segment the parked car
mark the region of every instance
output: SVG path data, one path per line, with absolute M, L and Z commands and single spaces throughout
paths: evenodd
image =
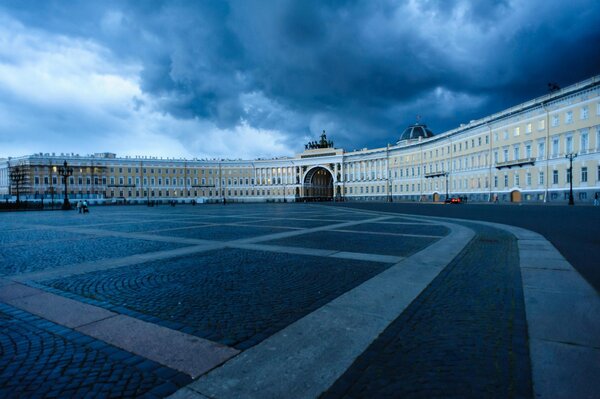
M 459 197 L 453 197 L 451 198 L 447 198 L 444 202 L 444 203 L 449 204 L 459 204 L 463 202 L 461 198 Z

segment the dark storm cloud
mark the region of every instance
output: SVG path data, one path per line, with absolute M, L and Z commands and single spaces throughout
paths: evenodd
M 302 139 L 326 127 L 338 143 L 349 148 L 384 145 L 395 140 L 399 132 L 419 114 L 437 133 L 545 93 L 548 81 L 566 85 L 600 72 L 600 2 L 575 0 L 568 3 L 537 0 L 524 2 L 498 1 L 289 1 L 232 0 L 225 1 L 63 2 L 8 2 L 0 9 L 30 27 L 97 42 L 111 51 L 114 61 L 140 62 L 140 88 L 155 100 L 161 110 L 177 119 L 210 121 L 222 129 L 232 129 L 243 121 L 253 128 L 279 130 L 290 146 L 298 148 Z

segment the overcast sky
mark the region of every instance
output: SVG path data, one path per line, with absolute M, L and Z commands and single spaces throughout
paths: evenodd
M 39 152 L 73 152 L 83 154 L 108 151 L 124 155 L 247 158 L 293 155 L 324 129 L 337 145 L 349 150 L 395 143 L 404 127 L 415 122 L 417 114 L 436 134 L 546 93 L 548 81 L 565 86 L 600 73 L 600 0 L 453 1 L 449 0 L 407 1 L 252 0 L 210 1 L 103 1 L 0 0 L 0 157 L 24 155 Z

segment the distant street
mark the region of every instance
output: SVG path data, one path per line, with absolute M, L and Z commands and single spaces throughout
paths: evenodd
M 537 232 L 545 236 L 596 290 L 600 292 L 600 207 L 580 206 L 511 205 L 489 204 L 472 204 L 446 205 L 426 203 L 338 203 L 337 206 L 346 206 L 368 210 L 467 219 L 488 221 L 518 226 Z

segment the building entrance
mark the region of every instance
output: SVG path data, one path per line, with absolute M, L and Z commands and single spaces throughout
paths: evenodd
M 515 190 L 510 193 L 511 201 L 512 202 L 516 203 L 520 203 L 521 201 L 521 192 L 517 190 Z
M 307 172 L 304 179 L 303 186 L 303 199 L 309 201 L 328 201 L 332 200 L 334 191 L 333 190 L 333 177 L 330 171 L 323 167 L 315 167 Z

